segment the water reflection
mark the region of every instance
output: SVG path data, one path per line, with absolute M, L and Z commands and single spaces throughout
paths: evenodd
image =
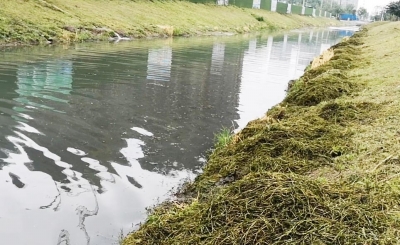
M 214 75 L 221 75 L 222 73 L 224 61 L 225 48 L 225 44 L 221 43 L 215 43 L 213 46 L 212 55 L 211 70 L 211 74 Z
M 25 64 L 18 67 L 17 74 L 17 82 L 18 88 L 16 91 L 20 97 L 14 99 L 23 105 L 28 105 L 32 107 L 37 107 L 54 110 L 55 109 L 44 104 L 50 104 L 49 101 L 66 103 L 69 101 L 62 98 L 57 94 L 69 95 L 72 88 L 72 62 L 68 61 L 56 60 L 57 61 L 47 62 L 43 64 Z M 21 108 L 16 106 L 15 110 L 25 110 Z M 42 101 L 45 100 L 43 104 L 34 101 Z
M 270 107 L 282 100 L 288 80 L 299 77 L 310 60 L 339 39 L 338 31 L 293 32 L 278 36 L 200 38 L 150 41 L 130 43 L 87 45 L 67 49 L 57 48 L 6 51 L 0 55 L 0 180 L 0 212 L 0 244 L 110 244 L 116 241 L 120 229 L 129 230 L 145 217 L 145 207 L 154 204 L 159 197 L 161 201 L 170 189 L 186 178 L 193 178 L 199 171 L 204 163 L 206 149 L 211 147 L 214 135 L 222 126 L 237 128 L 244 127 L 248 121 L 260 116 Z
M 315 56 L 320 54 L 331 46 L 338 37 L 338 33 L 327 31 L 311 31 L 307 33 L 301 32 L 295 35 L 286 34 L 282 36 L 273 37 L 271 36 L 266 39 L 253 39 L 249 41 L 248 47 L 244 52 L 242 71 L 241 87 L 239 94 L 239 103 L 238 107 L 240 118 L 236 121 L 240 129 L 244 127 L 249 121 L 262 116 L 268 109 L 282 100 L 285 95 L 285 91 L 289 80 L 296 79 L 302 75 L 305 68 Z M 322 38 L 318 38 L 321 34 Z
M 170 47 L 162 47 L 164 48 L 155 49 L 151 49 L 148 51 L 147 74 L 147 79 L 151 80 L 162 81 L 169 81 L 171 73 L 172 53 L 172 48 Z

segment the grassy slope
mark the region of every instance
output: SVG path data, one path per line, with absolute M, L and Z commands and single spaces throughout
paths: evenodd
M 145 224 L 136 232 L 131 234 L 123 241 L 123 245 L 134 244 L 399 244 L 400 176 L 399 144 L 400 106 L 399 57 L 400 23 L 388 23 L 372 25 L 349 40 L 334 47 L 335 56 L 328 63 L 308 71 L 291 88 L 285 101 L 270 110 L 264 118 L 252 122 L 231 140 L 228 146 L 217 148 L 211 156 L 203 174 L 185 189 L 188 198 L 184 201 L 168 203 L 155 208 Z
M 234 7 L 221 7 L 210 5 L 197 4 L 181 1 L 156 1 L 100 0 L 6 0 L 0 2 L 0 44 L 17 42 L 28 43 L 39 43 L 44 42 L 48 39 L 54 39 L 63 42 L 81 41 L 91 39 L 107 39 L 113 33 L 98 28 L 107 28 L 126 36 L 135 37 L 144 37 L 166 35 L 192 35 L 218 31 L 227 32 L 248 32 L 249 30 L 295 28 L 307 26 L 325 26 L 329 24 L 338 24 L 334 20 L 323 18 L 314 18 L 298 16 L 287 16 L 262 10 L 242 9 Z M 265 21 L 258 21 L 255 17 L 263 17 Z M 168 27 L 158 27 L 161 26 L 173 26 L 173 30 Z

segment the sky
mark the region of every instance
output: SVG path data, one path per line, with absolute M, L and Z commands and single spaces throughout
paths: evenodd
M 395 0 L 359 0 L 359 7 L 365 7 L 368 11 L 370 13 L 374 12 L 375 6 L 385 6 L 389 3 Z

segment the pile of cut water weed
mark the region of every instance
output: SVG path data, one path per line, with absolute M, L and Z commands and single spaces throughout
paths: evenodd
M 377 186 L 368 189 L 357 185 L 349 186 L 343 183 L 333 184 L 318 180 L 311 180 L 307 177 L 294 174 L 288 174 L 265 172 L 251 173 L 241 180 L 235 182 L 225 188 L 214 189 L 212 194 L 205 193 L 200 195 L 199 199 L 186 206 L 174 205 L 166 209 L 158 209 L 134 236 L 130 236 L 123 244 L 247 244 L 255 245 L 260 244 L 393 244 L 396 240 L 395 234 L 388 236 L 388 229 L 395 222 L 387 212 L 390 207 L 399 205 L 399 193 L 390 193 L 392 198 L 387 198 L 388 192 L 380 191 L 385 186 Z
M 350 94 L 356 87 L 356 85 L 348 80 L 347 76 L 340 70 L 329 70 L 316 77 L 312 79 L 304 80 L 300 80 L 293 85 L 284 101 L 290 104 L 301 106 L 311 106 L 319 104 L 323 101 L 327 101 L 341 97 L 339 96 Z
M 288 94 L 284 101 L 286 103 L 299 106 L 313 106 L 325 101 L 336 99 L 344 95 L 348 95 L 356 90 L 359 85 L 351 81 L 347 74 L 350 70 L 356 67 L 358 62 L 360 52 L 360 47 L 363 43 L 362 39 L 366 34 L 367 29 L 363 29 L 347 40 L 335 45 L 332 47 L 334 54 L 330 61 L 314 69 L 308 69 L 302 77 L 290 87 Z
M 381 106 L 376 104 L 367 102 L 355 103 L 349 103 L 329 102 L 322 106 L 319 116 L 324 119 L 335 123 L 344 124 L 355 121 L 359 123 L 364 123 L 368 122 L 372 120 L 376 114 L 376 112 Z
M 236 180 L 241 178 L 252 172 L 263 171 L 286 172 L 292 172 L 303 174 L 322 166 L 332 164 L 332 156 L 346 153 L 343 151 L 350 151 L 350 147 L 344 139 L 348 137 L 350 132 L 345 131 L 338 125 L 333 124 L 319 117 L 314 114 L 308 113 L 306 119 L 301 118 L 305 115 L 299 116 L 273 123 L 266 123 L 262 121 L 255 121 L 251 123 L 237 135 L 240 140 L 220 150 L 214 152 L 204 170 L 206 174 L 204 175 L 210 182 L 233 175 Z M 200 180 L 197 183 L 201 186 L 204 182 Z M 343 149 L 341 153 L 337 153 L 337 149 Z
M 371 103 L 358 102 L 353 105 L 336 99 L 343 95 L 352 93 L 359 86 L 349 79 L 347 73 L 351 68 L 347 66 L 339 70 L 331 68 L 334 60 L 326 63 L 317 73 L 312 68 L 290 89 L 289 94 L 301 91 L 305 94 L 316 91 L 305 86 L 319 86 L 322 92 L 327 92 L 329 97 L 318 92 L 323 99 L 299 94 L 271 109 L 264 118 L 251 122 L 224 147 L 217 148 L 211 155 L 202 175 L 186 187 L 187 199 L 181 202 L 162 205 L 154 210 L 145 224 L 136 232 L 127 237 L 123 244 L 297 244 L 397 244 L 399 223 L 394 213 L 399 212 L 400 196 L 398 189 L 385 182 L 376 182 L 367 175 L 361 175 L 350 178 L 337 178 L 329 180 L 311 176 L 312 173 L 326 167 L 334 169 L 339 157 L 353 152 L 351 138 L 354 128 L 346 125 L 366 123 L 379 106 Z M 362 40 L 354 42 L 349 39 L 342 45 L 337 45 L 337 55 L 346 54 L 343 60 L 356 61 L 359 50 L 355 43 L 361 44 Z M 340 90 L 332 88 L 327 82 L 328 77 L 336 85 L 341 86 Z M 306 101 L 306 96 L 313 98 L 311 103 Z M 358 35 L 353 38 L 361 39 L 363 35 Z

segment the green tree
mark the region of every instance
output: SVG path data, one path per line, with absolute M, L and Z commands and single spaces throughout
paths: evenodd
M 367 9 L 363 7 L 360 7 L 358 11 L 357 10 L 358 15 L 362 18 L 366 18 L 368 15 Z
M 400 17 L 400 1 L 396 1 L 398 2 L 392 2 L 387 5 L 385 9 L 386 9 L 386 13 L 393 15 L 397 17 Z
M 336 3 L 335 2 L 332 6 L 332 8 L 327 10 L 328 11 L 332 13 L 333 15 L 337 16 L 345 11 L 343 9 L 340 5 Z
M 355 14 L 356 9 L 353 4 L 347 4 L 343 9 L 343 11 L 347 14 Z
M 321 0 L 306 0 L 305 2 L 305 6 L 309 7 L 318 8 L 321 6 Z M 303 4 L 303 0 L 287 0 L 287 2 L 292 4 L 301 5 Z
M 307 2 L 306 6 L 315 8 L 319 8 L 321 5 L 321 0 L 308 0 L 305 2 Z

